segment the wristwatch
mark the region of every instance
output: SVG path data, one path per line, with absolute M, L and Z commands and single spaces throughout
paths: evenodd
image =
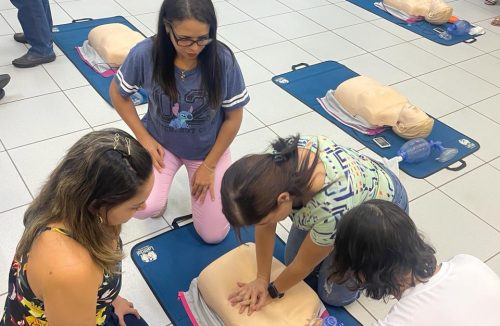
M 284 295 L 284 293 L 280 293 L 277 289 L 274 284 L 274 282 L 271 282 L 268 286 L 268 288 L 267 289 L 269 294 L 272 299 L 279 299 L 283 297 Z

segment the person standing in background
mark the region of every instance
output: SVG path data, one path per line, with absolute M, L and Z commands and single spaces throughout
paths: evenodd
M 14 39 L 20 43 L 29 44 L 31 47 L 26 54 L 12 61 L 13 66 L 20 68 L 29 68 L 54 61 L 56 57 L 53 49 L 53 45 L 51 33 L 52 27 L 52 18 L 50 9 L 49 0 L 11 0 L 11 2 L 18 10 L 18 18 L 24 32 L 14 34 Z

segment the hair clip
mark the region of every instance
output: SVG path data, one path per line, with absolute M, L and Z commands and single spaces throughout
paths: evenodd
M 282 154 L 274 150 L 272 154 L 273 161 L 276 163 L 280 163 L 285 161 L 286 159 L 285 155 Z
M 131 140 L 127 137 L 125 137 L 125 142 L 127 147 L 127 151 L 129 156 L 131 155 Z
M 114 136 L 113 150 L 114 150 L 120 153 L 123 157 L 127 157 L 131 156 L 131 140 L 127 137 L 122 137 L 123 138 L 127 148 L 127 152 L 123 152 L 125 151 L 119 149 L 118 147 L 120 143 L 120 138 L 121 136 L 117 133 Z
M 116 132 L 114 136 L 114 140 L 113 149 L 116 150 L 117 150 L 117 148 L 119 144 L 120 139 L 120 135 L 117 133 Z

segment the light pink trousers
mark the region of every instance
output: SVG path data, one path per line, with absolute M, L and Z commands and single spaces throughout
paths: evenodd
M 220 192 L 222 178 L 225 172 L 231 163 L 231 157 L 228 149 L 219 160 L 215 169 L 214 182 L 214 189 L 215 199 L 213 202 L 208 191 L 203 204 L 191 195 L 192 213 L 194 226 L 197 232 L 204 241 L 208 243 L 217 243 L 223 240 L 226 236 L 230 228 L 228 222 L 222 212 Z M 190 182 L 189 186 L 191 189 L 191 181 L 195 172 L 202 163 L 202 161 L 181 159 L 170 152 L 164 149 L 165 153 L 164 158 L 164 167 L 161 173 L 154 169 L 155 180 L 152 191 L 146 202 L 146 209 L 137 212 L 135 217 L 141 219 L 158 216 L 162 214 L 166 207 L 169 191 L 174 177 L 176 173 L 182 165 L 186 166 Z

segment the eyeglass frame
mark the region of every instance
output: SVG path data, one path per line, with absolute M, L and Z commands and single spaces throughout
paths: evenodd
M 169 29 L 175 41 L 175 42 L 178 46 L 187 48 L 192 46 L 192 45 L 196 43 L 198 47 L 202 47 L 206 46 L 211 43 L 214 39 L 209 37 L 196 39 L 197 40 L 190 38 L 179 38 L 176 34 L 171 23 L 166 21 L 164 22 L 167 28 L 167 25 Z M 188 45 L 180 45 L 179 42 L 181 41 L 188 41 L 191 43 Z M 205 44 L 200 44 L 201 41 L 208 42 Z

